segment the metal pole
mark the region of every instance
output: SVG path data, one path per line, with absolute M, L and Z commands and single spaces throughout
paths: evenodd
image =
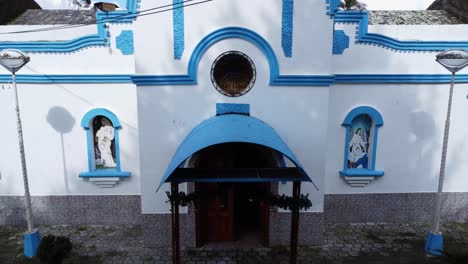
M 299 219 L 299 208 L 294 208 L 292 211 L 291 227 L 290 242 L 290 254 L 289 263 L 291 264 L 295 264 L 297 260 L 297 249 L 298 241 Z M 293 198 L 294 200 L 298 200 L 300 195 L 300 188 L 301 182 L 293 182 Z
M 180 262 L 180 254 L 179 241 L 180 237 L 179 230 L 179 206 L 178 201 L 174 201 L 176 202 L 171 205 L 172 219 L 172 251 L 173 263 L 175 264 L 179 264 Z M 171 190 L 172 194 L 177 194 L 178 192 L 178 183 L 172 182 L 171 185 Z
M 13 70 L 12 74 L 13 76 L 13 88 L 15 100 L 15 105 L 17 121 L 17 126 L 19 145 L 21 161 L 21 165 L 24 185 L 25 193 L 26 213 L 28 229 L 28 233 L 33 233 L 33 225 L 34 227 L 32 216 L 31 201 L 28 182 L 27 170 L 25 156 L 24 143 L 23 138 L 22 125 L 20 115 L 19 103 L 18 96 L 16 80 L 16 74 Z
M 451 84 L 449 94 L 447 114 L 445 125 L 444 135 L 443 142 L 442 155 L 440 168 L 438 188 L 438 191 L 436 195 L 435 202 L 434 217 L 432 227 L 432 234 L 439 234 L 441 209 L 442 195 L 443 186 L 445 174 L 446 159 L 448 142 L 449 136 L 451 111 L 453 92 L 455 80 L 455 72 L 452 72 L 451 80 Z

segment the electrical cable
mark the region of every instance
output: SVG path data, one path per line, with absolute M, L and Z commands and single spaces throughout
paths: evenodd
M 124 19 L 141 17 L 170 11 L 175 10 L 182 8 L 196 5 L 208 2 L 215 1 L 213 0 L 205 0 L 194 3 L 181 5 L 180 4 L 196 1 L 197 0 L 185 0 L 180 3 L 174 4 L 170 4 L 148 9 L 136 12 L 130 12 L 127 14 L 123 14 L 116 17 L 110 19 L 106 18 L 93 22 L 75 25 L 67 25 L 51 27 L 30 30 L 16 31 L 4 32 L 0 32 L 0 35 L 11 34 L 16 34 L 33 33 L 49 31 L 81 27 L 92 25 L 96 25 L 100 23 L 110 23 L 117 22 Z M 166 8 L 172 6 L 172 8 L 161 10 L 160 9 Z M 158 11 L 147 13 L 145 13 L 154 10 L 158 10 Z

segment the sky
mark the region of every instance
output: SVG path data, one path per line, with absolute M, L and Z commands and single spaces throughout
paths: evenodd
M 367 4 L 369 10 L 423 10 L 427 8 L 435 0 L 393 0 L 389 1 L 383 0 L 362 0 L 360 1 Z M 44 9 L 60 9 L 67 8 L 67 2 L 70 0 L 35 0 Z M 112 0 L 122 5 L 120 6 L 125 6 L 126 0 Z

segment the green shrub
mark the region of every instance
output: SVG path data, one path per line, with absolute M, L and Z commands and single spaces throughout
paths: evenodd
M 72 245 L 69 239 L 65 237 L 59 236 L 57 237 L 52 235 L 48 235 L 43 237 L 37 251 L 37 256 L 42 264 L 61 264 L 64 258 L 68 256 L 72 249 Z

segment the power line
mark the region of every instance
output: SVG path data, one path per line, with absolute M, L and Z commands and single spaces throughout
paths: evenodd
M 123 14 L 111 19 L 105 18 L 101 20 L 96 20 L 95 22 L 91 22 L 82 24 L 74 25 L 67 25 L 51 27 L 29 30 L 18 31 L 4 32 L 0 32 L 0 35 L 11 34 L 36 33 L 41 32 L 57 30 L 72 28 L 82 27 L 91 25 L 95 25 L 101 23 L 108 23 L 117 22 L 124 19 L 141 17 L 180 9 L 186 7 L 193 6 L 204 3 L 213 1 L 215 0 L 206 0 L 194 3 L 181 5 L 180 4 L 196 1 L 197 0 L 186 0 L 178 4 L 170 4 L 148 9 L 141 11 L 135 12 L 131 12 L 127 14 Z M 146 13 L 154 10 L 158 10 L 154 12 Z M 172 8 L 164 9 L 168 7 Z M 164 10 L 159 10 L 160 9 Z

